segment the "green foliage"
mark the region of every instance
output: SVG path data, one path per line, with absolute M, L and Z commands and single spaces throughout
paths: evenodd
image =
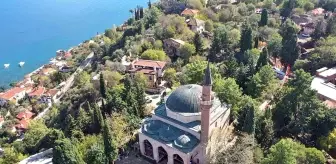
M 146 50 L 146 51 L 142 53 L 141 57 L 142 59 L 151 60 L 157 60 L 162 61 L 166 60 L 167 57 L 164 51 L 160 50 L 155 50 L 149 49 L 151 50 Z
M 333 131 L 332 131 L 327 135 L 329 136 L 324 136 L 319 138 L 319 144 L 323 149 L 327 151 L 336 149 L 336 128 L 334 128 Z
M 170 83 L 170 86 L 173 86 L 174 82 L 175 84 L 177 80 L 176 71 L 174 68 L 168 68 L 167 70 L 166 68 L 164 75 L 163 74 L 163 79 L 168 82 L 169 85 Z
M 263 9 L 261 14 L 261 18 L 259 24 L 261 25 L 259 26 L 263 26 L 267 25 L 268 18 L 268 14 L 267 9 Z
M 257 118 L 256 126 L 256 130 L 255 135 L 256 139 L 263 149 L 264 148 L 268 148 L 272 145 L 274 138 L 274 131 L 273 127 L 274 125 L 272 119 L 272 114 L 271 109 L 266 109 L 265 113 Z
M 103 98 L 106 99 L 107 95 L 106 97 L 106 84 L 103 73 L 100 73 L 100 93 Z
M 271 95 L 268 94 L 273 94 L 277 85 L 277 81 L 273 70 L 271 66 L 270 65 L 266 65 L 262 67 L 261 67 L 260 71 L 255 74 L 248 83 L 247 86 L 247 93 L 253 97 L 253 98 L 257 98 L 263 96 L 261 95 L 268 96 L 268 98 L 271 98 Z
M 297 34 L 298 30 L 295 25 L 294 22 L 288 19 L 287 19 L 282 26 L 280 30 L 282 37 L 283 37 L 282 42 L 282 48 L 280 54 L 282 63 L 285 64 L 293 66 L 300 53 L 300 49 L 297 43 Z
M 15 164 L 26 158 L 27 156 L 24 155 L 18 152 L 12 147 L 7 147 L 9 148 L 4 148 L 4 153 L 3 155 L 0 159 L 0 164 Z
M 100 146 L 98 147 L 102 148 L 103 153 L 104 155 L 104 150 L 102 144 L 103 144 L 101 135 L 88 135 L 84 137 L 83 138 L 80 142 L 79 141 L 76 145 L 77 148 L 81 158 L 86 162 L 89 160 L 87 157 L 91 147 L 95 145 Z M 105 155 L 104 156 L 105 158 Z
M 118 155 L 118 151 L 115 140 L 112 138 L 111 133 L 109 127 L 106 122 L 106 120 L 104 120 L 103 134 L 104 146 L 104 151 L 106 159 L 106 163 L 112 163 L 116 160 Z
M 123 77 L 119 72 L 115 71 L 106 71 L 108 70 L 102 72 L 106 86 L 105 89 L 106 87 L 110 88 L 115 86 L 119 84 Z
M 61 139 L 63 140 L 58 140 L 56 141 L 56 145 L 53 149 L 53 157 L 52 162 L 55 164 L 84 164 L 84 161 L 81 159 L 78 151 L 74 144 L 73 145 L 69 139 Z
M 154 25 L 158 22 L 159 18 L 162 14 L 160 10 L 157 7 L 153 6 L 145 13 L 144 20 L 146 29 L 147 28 L 148 28 Z
M 326 31 L 327 23 L 326 24 L 325 20 L 322 19 L 317 22 L 314 32 L 311 35 L 311 37 L 315 40 L 317 40 L 326 35 Z
M 64 139 L 65 137 L 62 131 L 60 130 L 54 129 L 52 129 L 40 140 L 39 145 L 39 149 L 44 148 L 48 149 L 51 148 L 55 147 L 56 145 L 55 141 L 56 142 L 58 140 Z
M 267 48 L 269 52 L 270 56 L 273 56 L 271 57 L 276 58 L 280 56 L 280 54 L 282 47 L 282 36 L 280 35 L 281 34 L 276 33 L 272 34 L 269 41 L 267 45 Z
M 192 55 L 196 53 L 196 49 L 194 45 L 187 43 L 185 43 L 185 44 L 181 46 L 180 51 L 181 57 L 184 58 L 185 61 L 189 61 L 189 59 Z
M 194 38 L 193 42 L 195 46 L 195 50 L 197 54 L 202 54 L 202 52 L 204 48 L 204 41 L 200 34 L 196 33 Z
M 306 10 L 307 12 L 313 10 L 314 8 L 314 3 L 310 2 L 306 2 L 304 5 L 305 12 Z
M 237 84 L 235 80 L 236 79 L 230 78 L 225 79 L 221 78 L 218 78 L 214 80 L 214 84 L 213 89 L 217 95 L 220 101 L 223 103 L 231 104 L 233 108 L 238 105 L 239 101 L 241 101 L 242 96 L 242 92 L 240 87 Z
M 268 64 L 268 52 L 267 48 L 265 48 L 261 51 L 263 52 L 261 53 L 259 58 L 257 62 L 256 69 L 256 71 L 259 71 L 261 67 L 262 67 Z
M 253 101 L 249 101 L 251 102 L 246 103 L 243 107 L 241 111 L 239 111 L 238 122 L 237 129 L 243 132 L 245 132 L 249 134 L 254 134 L 255 132 L 255 121 L 256 123 L 255 112 L 256 108 L 255 107 Z
M 245 52 L 247 50 L 252 49 L 252 29 L 249 24 L 245 22 L 243 25 L 241 32 L 240 46 L 240 50 L 241 52 Z
M 328 19 L 326 29 L 326 34 L 328 35 L 332 35 L 332 36 L 336 35 L 336 17 L 334 16 L 332 16 Z
M 290 139 L 283 139 L 278 142 L 278 143 L 274 145 L 270 148 L 270 152 L 267 156 L 262 162 L 262 163 L 269 164 L 275 164 L 279 163 L 284 164 L 307 163 L 318 164 L 324 164 L 326 160 L 322 152 L 318 150 L 315 148 L 306 148 L 305 146 Z
M 188 84 L 201 84 L 203 81 L 204 75 L 204 71 L 207 65 L 207 62 L 205 61 L 195 61 L 195 62 L 187 64 L 183 69 L 183 73 L 185 76 L 186 77 L 185 82 Z M 215 74 L 215 77 L 217 72 L 215 66 L 212 64 L 210 64 L 210 68 L 213 76 L 213 78 Z
M 214 28 L 213 25 L 214 24 L 210 21 L 208 19 L 205 23 L 204 27 L 206 31 L 212 32 Z
M 187 5 L 191 8 L 200 10 L 203 9 L 203 5 L 201 1 L 203 0 L 188 0 L 187 3 Z
M 87 153 L 85 157 L 85 162 L 91 164 L 101 164 L 105 163 L 106 159 L 104 152 L 104 148 L 99 144 L 95 144 L 91 146 Z
M 83 87 L 89 84 L 90 82 L 90 78 L 91 78 L 89 74 L 87 73 L 89 72 L 83 71 L 76 76 L 74 82 L 75 80 L 75 85 L 79 88 Z
M 36 148 L 38 148 L 38 145 L 41 139 L 47 134 L 48 134 L 49 130 L 46 126 L 42 121 L 31 121 L 27 131 L 26 130 L 25 136 L 23 140 L 23 144 L 25 145 L 26 152 L 33 154 L 37 152 Z

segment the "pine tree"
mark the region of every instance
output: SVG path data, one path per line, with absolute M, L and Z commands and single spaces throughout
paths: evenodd
M 96 103 L 93 108 L 93 112 L 94 112 L 93 116 L 93 120 L 94 128 L 95 129 L 97 133 L 101 132 L 102 129 L 104 124 L 103 123 L 103 116 L 101 111 L 98 105 Z M 91 108 L 90 106 L 89 104 L 89 108 Z
M 282 41 L 282 48 L 280 53 L 281 61 L 284 64 L 293 66 L 300 53 L 300 49 L 297 43 L 297 33 L 298 31 L 294 22 L 290 20 L 286 20 L 286 21 L 282 26 L 280 32 L 283 38 Z
M 144 117 L 145 103 L 146 105 L 145 94 L 145 89 L 143 85 L 139 84 L 135 84 L 136 98 L 137 104 L 137 108 L 138 112 L 137 113 L 139 117 L 143 118 Z
M 140 11 L 139 16 L 141 20 L 144 16 L 144 14 L 143 7 L 138 8 L 140 9 Z
M 255 130 L 255 111 L 254 106 L 252 102 L 248 102 L 239 113 L 238 122 L 237 128 L 240 130 L 249 134 L 253 134 Z
M 194 37 L 194 43 L 196 51 L 196 53 L 201 54 L 202 50 L 203 50 L 204 44 L 203 40 L 199 33 L 196 33 Z
M 241 52 L 245 52 L 247 50 L 252 49 L 252 28 L 245 22 L 242 28 L 240 44 L 240 48 Z
M 104 77 L 103 78 L 103 73 L 100 73 L 100 91 L 101 95 L 105 100 L 107 98 L 106 91 L 106 87 Z
M 138 13 L 138 9 L 136 7 L 134 10 L 134 16 L 135 20 L 139 20 Z
M 261 67 L 268 64 L 268 53 L 267 48 L 263 48 L 263 50 L 257 62 L 256 69 L 256 71 L 259 71 Z
M 108 125 L 105 119 L 104 121 L 103 134 L 104 146 L 104 150 L 106 158 L 106 164 L 110 164 L 114 162 L 117 158 L 118 154 L 118 150 L 116 142 L 114 141 L 110 132 L 109 126 Z
M 260 26 L 264 26 L 267 25 L 268 18 L 268 14 L 267 9 L 263 9 L 261 14 L 261 18 L 259 24 Z
M 74 144 L 71 143 L 69 139 L 65 138 L 66 139 L 58 140 L 54 143 L 56 144 L 54 148 L 53 149 L 53 157 L 52 162 L 55 164 L 84 164 L 84 162 L 80 156 L 80 155 L 77 149 Z

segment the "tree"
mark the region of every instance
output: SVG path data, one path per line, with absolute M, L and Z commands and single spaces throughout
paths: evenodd
M 280 11 L 280 15 L 286 18 L 290 15 L 292 11 L 296 6 L 296 1 L 294 0 L 288 0 L 284 1 L 284 2 Z
M 287 19 L 283 24 L 280 30 L 282 37 L 283 37 L 282 42 L 282 48 L 280 54 L 281 58 L 281 62 L 286 65 L 290 65 L 293 66 L 300 53 L 300 49 L 297 43 L 297 34 L 298 30 L 296 27 L 296 26 L 293 21 Z
M 57 140 L 61 140 L 65 138 L 65 137 L 62 131 L 55 129 L 50 130 L 39 142 L 39 146 L 38 147 L 39 149 L 44 148 L 48 148 L 46 149 L 52 148 L 56 146 L 56 142 Z
M 103 71 L 102 74 L 104 75 L 105 85 L 109 88 L 113 87 L 119 84 L 123 77 L 119 72 L 115 71 Z M 106 91 L 106 86 L 105 89 Z
M 260 26 L 264 26 L 267 25 L 268 18 L 268 14 L 267 9 L 263 9 L 261 15 L 260 24 L 259 22 Z
M 168 82 L 167 83 L 171 86 L 173 86 L 173 84 L 177 81 L 176 70 L 173 68 L 169 68 L 167 69 L 166 69 L 164 74 L 163 77 L 164 80 Z
M 240 50 L 241 52 L 245 52 L 247 50 L 252 49 L 252 29 L 248 23 L 246 21 L 243 25 L 242 29 L 240 42 Z
M 137 113 L 140 118 L 143 118 L 145 113 L 144 113 L 146 102 L 145 96 L 146 98 L 145 91 L 145 87 L 147 87 L 142 84 L 138 82 L 136 82 L 135 85 L 135 98 L 138 112 Z
M 255 132 L 255 108 L 253 103 L 252 101 L 245 104 L 245 105 L 241 111 L 239 112 L 238 121 L 237 129 L 243 132 L 247 132 L 249 134 L 254 134 Z
M 82 71 L 82 72 L 78 74 L 75 78 L 75 83 L 78 88 L 84 87 L 85 86 L 90 82 L 90 78 L 91 78 L 89 74 L 85 71 Z
M 190 0 L 186 2 L 189 3 L 187 5 L 191 8 L 200 10 L 203 9 L 203 5 L 201 1 L 203 0 Z
M 320 38 L 325 36 L 326 32 L 326 29 L 327 23 L 322 19 L 317 22 L 314 32 L 311 35 L 311 37 L 315 40 L 321 39 Z
M 204 27 L 206 31 L 212 32 L 214 28 L 213 25 L 214 24 L 210 21 L 208 19 L 205 23 Z
M 222 60 L 227 54 L 231 52 L 230 47 L 230 43 L 228 35 L 228 31 L 225 26 L 220 26 L 215 30 L 213 39 L 212 43 L 208 57 L 209 60 L 213 62 L 217 62 Z
M 95 144 L 91 146 L 86 155 L 85 160 L 86 158 L 85 162 L 87 163 L 94 164 L 101 164 L 105 163 L 106 159 L 104 152 L 104 148 L 99 144 Z
M 37 152 L 39 150 L 36 150 L 40 140 L 50 131 L 42 121 L 31 121 L 25 134 L 25 138 L 23 139 L 23 143 L 25 146 L 26 152 L 33 154 Z
M 147 4 L 148 4 L 148 8 L 151 9 L 152 5 L 151 0 L 149 0 Z
M 276 33 L 272 34 L 269 41 L 267 45 L 267 50 L 269 51 L 270 57 L 271 55 L 274 59 L 274 60 L 280 56 L 280 53 L 282 49 L 282 38 L 280 34 Z
M 324 136 L 319 138 L 319 144 L 323 149 L 327 151 L 332 150 L 336 150 L 336 128 L 334 128 L 333 131 L 332 131 L 327 135 L 329 136 Z
M 186 79 L 187 80 L 185 80 L 187 84 L 200 84 L 203 82 L 204 74 L 204 70 L 206 69 L 207 63 L 206 61 L 195 61 L 195 62 L 187 64 L 183 69 L 182 73 L 185 75 Z M 212 76 L 215 77 L 217 72 L 215 66 L 212 64 L 210 64 L 210 68 L 212 73 Z
M 6 147 L 8 148 L 4 148 L 4 152 L 1 158 L 0 159 L 0 163 L 3 164 L 11 164 L 18 163 L 22 160 L 26 158 L 28 156 L 21 154 L 22 153 L 16 151 L 13 147 Z
M 304 163 L 321 164 L 325 163 L 326 160 L 322 152 L 318 150 L 315 148 L 307 148 L 303 145 L 299 143 L 295 142 L 291 139 L 281 139 L 281 140 L 270 148 L 270 152 L 267 156 L 262 162 L 262 163 L 269 164 L 275 164 L 279 163 L 284 164 Z
M 162 14 L 161 12 L 157 7 L 153 6 L 152 7 L 151 6 L 147 12 L 146 12 L 144 16 L 144 20 L 145 28 L 148 28 L 155 25 L 158 22 L 159 18 Z
M 306 12 L 310 11 L 314 9 L 314 3 L 310 2 L 306 2 L 304 5 L 304 8 Z
M 204 42 L 202 37 L 201 37 L 199 33 L 196 33 L 194 37 L 193 43 L 194 41 L 195 49 L 196 53 L 201 54 L 203 50 L 204 46 Z
M 278 143 L 274 145 L 270 148 L 270 152 L 267 156 L 262 162 L 262 163 L 267 164 L 275 164 L 279 163 L 284 164 L 294 164 L 296 163 L 296 159 L 297 153 L 295 149 L 294 150 L 294 145 L 295 143 L 290 139 L 283 139 L 278 142 Z
M 185 43 L 185 44 L 181 46 L 180 51 L 181 57 L 184 58 L 185 61 L 189 61 L 189 59 L 192 55 L 196 53 L 196 50 L 194 45 L 187 43 Z
M 167 57 L 164 51 L 160 50 L 155 50 L 149 49 L 151 50 L 146 50 L 146 51 L 142 53 L 141 57 L 142 59 L 151 60 L 157 60 L 162 61 L 166 60 Z
M 268 148 L 272 145 L 274 138 L 274 131 L 273 127 L 274 125 L 272 119 L 272 113 L 270 109 L 266 109 L 265 113 L 261 116 L 260 115 L 258 119 L 257 117 L 256 128 L 256 139 L 263 149 L 264 148 Z
M 78 151 L 74 144 L 72 144 L 70 140 L 65 138 L 66 139 L 58 140 L 56 141 L 56 145 L 53 149 L 53 157 L 52 162 L 55 164 L 84 164 L 84 161 L 81 159 Z
M 241 100 L 242 98 L 242 91 L 238 84 L 236 83 L 235 79 L 231 78 L 224 79 L 222 78 L 218 78 L 214 80 L 214 87 L 213 89 L 217 95 L 220 101 L 223 103 L 231 104 L 233 109 Z
M 92 120 L 94 128 L 98 134 L 99 133 L 100 133 L 103 127 L 103 120 L 104 120 L 103 118 L 102 111 L 101 111 L 99 106 L 96 103 L 93 107 L 93 122 Z M 91 106 L 92 105 L 88 104 L 88 107 L 91 108 Z
M 336 17 L 334 16 L 332 16 L 328 19 L 326 29 L 326 34 L 329 35 L 336 35 Z
M 261 67 L 262 67 L 268 64 L 268 52 L 267 48 L 264 48 L 262 51 L 261 55 L 260 55 L 258 60 L 257 63 L 256 67 L 256 71 L 259 71 Z
M 100 73 L 100 93 L 103 98 L 106 99 L 106 87 L 105 84 L 106 86 L 105 80 L 103 74 L 104 73 Z
M 106 163 L 109 164 L 113 163 L 117 158 L 118 154 L 118 150 L 116 146 L 115 140 L 113 140 L 109 127 L 107 124 L 106 120 L 104 120 L 103 134 L 104 146 L 104 151 L 106 159 Z

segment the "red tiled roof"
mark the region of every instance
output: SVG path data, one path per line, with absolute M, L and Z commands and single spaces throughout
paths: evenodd
M 194 15 L 198 13 L 199 11 L 200 10 L 196 10 L 187 8 L 180 14 L 183 15 Z
M 30 119 L 34 114 L 31 112 L 27 110 L 25 111 L 23 111 L 19 113 L 17 113 L 19 114 L 15 117 L 21 120 L 22 119 Z
M 18 129 L 27 129 L 29 124 L 28 120 L 20 120 L 18 124 L 17 124 L 14 126 Z
M 325 103 L 324 104 L 330 108 L 336 108 L 336 102 L 335 101 L 327 100 L 323 102 Z
M 43 94 L 50 96 L 54 96 L 60 91 L 57 89 L 49 89 Z
M 37 97 L 43 96 L 41 95 L 45 92 L 45 88 L 40 86 L 38 86 L 38 87 L 33 89 L 32 92 L 29 93 L 29 96 L 39 96 Z
M 155 67 L 159 69 L 162 69 L 166 64 L 166 62 L 161 61 L 145 60 L 140 60 L 136 61 L 132 64 L 135 66 L 149 67 L 153 67 L 153 68 Z
M 323 14 L 325 10 L 322 8 L 315 8 L 317 9 L 313 9 L 312 12 L 314 15 L 319 15 Z
M 17 87 L 13 87 L 15 88 L 10 88 L 12 89 L 5 91 L 7 92 L 1 93 L 0 94 L 0 98 L 7 100 L 11 100 L 15 95 L 24 91 L 26 90 L 23 88 Z
M 68 58 L 72 56 L 73 55 L 69 52 L 66 52 L 64 55 L 65 58 Z

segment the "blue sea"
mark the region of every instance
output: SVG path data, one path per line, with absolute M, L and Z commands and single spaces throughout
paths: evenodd
M 138 5 L 146 7 L 148 0 L 1 0 L 0 5 L 0 86 L 7 86 L 12 82 L 21 80 L 27 74 L 36 69 L 44 64 L 48 63 L 50 58 L 54 57 L 57 49 L 67 49 L 93 37 L 97 32 L 101 33 L 106 29 L 122 23 L 131 16 L 130 9 L 134 9 Z M 26 63 L 23 68 L 18 68 L 18 63 L 22 61 Z M 6 63 L 11 64 L 7 70 L 3 68 Z

